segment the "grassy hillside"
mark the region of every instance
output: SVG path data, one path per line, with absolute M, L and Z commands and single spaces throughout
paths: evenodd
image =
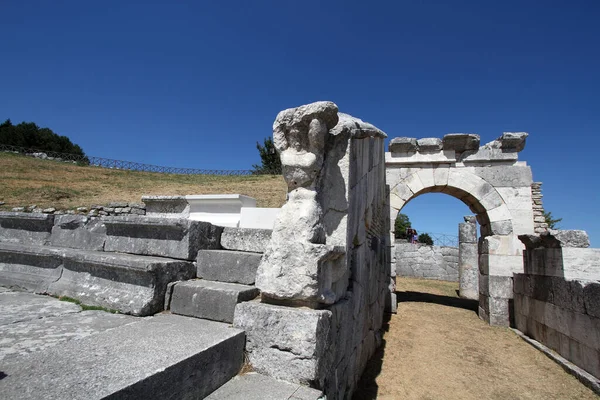
M 9 210 L 14 207 L 25 206 L 34 204 L 42 208 L 51 206 L 61 209 L 67 209 L 95 204 L 104 205 L 112 201 L 141 202 L 141 195 L 229 194 L 239 193 L 256 198 L 258 207 L 279 207 L 285 202 L 286 186 L 282 177 L 269 175 L 253 176 L 226 176 L 180 175 L 114 170 L 95 167 L 84 167 L 60 162 L 36 159 L 8 153 L 0 153 L 0 201 L 5 203 L 0 209 Z

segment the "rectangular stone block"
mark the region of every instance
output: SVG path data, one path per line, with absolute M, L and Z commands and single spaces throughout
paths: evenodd
M 600 249 L 596 248 L 586 248 L 564 247 L 561 249 L 562 257 L 563 275 L 566 279 L 575 280 L 577 279 L 593 281 L 597 280 L 600 275 Z
M 222 248 L 229 250 L 233 250 L 260 253 L 264 253 L 266 248 L 270 241 L 272 232 L 271 230 L 263 229 L 239 228 L 225 227 L 221 236 L 220 241 Z
M 477 245 L 469 243 L 459 243 L 459 261 L 458 265 L 459 271 L 459 292 L 461 297 L 475 300 L 478 298 L 479 290 L 479 283 L 478 252 Z
M 489 324 L 493 326 L 502 326 L 506 327 L 510 326 L 510 318 L 509 314 L 489 314 Z
M 65 247 L 78 249 L 102 251 L 106 240 L 106 228 L 101 219 L 89 217 L 81 215 L 56 215 L 50 238 L 50 245 L 60 247 Z
M 46 291 L 51 294 L 59 296 L 66 296 L 80 300 L 83 304 L 100 306 L 117 310 L 123 313 L 139 316 L 145 316 L 154 314 L 163 310 L 164 300 L 167 284 L 173 281 L 190 279 L 194 277 L 196 271 L 193 263 L 174 259 L 124 254 L 62 249 L 64 258 L 62 272 L 59 279 L 49 283 Z
M 525 276 L 524 274 L 514 274 L 513 277 L 513 291 L 515 295 L 518 294 L 524 294 Z
M 600 318 L 600 283 L 596 282 L 589 282 L 583 287 L 583 291 L 585 307 L 586 312 L 591 316 L 596 318 Z
M 185 218 L 189 217 L 190 208 L 185 196 L 142 196 L 142 200 L 146 207 L 146 216 L 156 217 Z
M 2 370 L 6 375 L 0 382 L 0 391 L 5 399 L 35 400 L 40 399 L 200 399 L 204 398 L 237 374 L 243 364 L 244 333 L 224 324 L 173 315 L 161 315 L 122 326 L 80 339 L 67 341 L 64 345 L 50 347 L 30 355 L 3 362 Z M 36 384 L 31 384 L 34 376 Z
M 553 302 L 553 288 L 554 286 L 551 277 L 542 276 L 536 275 L 532 275 L 530 282 L 532 286 L 532 298 L 544 302 Z
M 531 298 L 529 301 L 529 317 L 542 324 L 547 325 L 548 323 L 547 317 L 554 320 L 557 318 L 556 308 L 550 304 Z M 550 326 L 560 331 L 559 326 L 563 325 L 565 324 L 553 323 L 551 321 Z
M 513 166 L 501 165 L 497 166 L 473 167 L 473 172 L 495 187 L 530 187 L 533 181 L 531 168 L 528 166 L 523 166 L 517 165 Z
M 479 291 L 480 295 L 489 296 L 489 276 L 481 273 L 480 272 L 478 276 L 479 284 Z
M 15 212 L 0 212 L 0 242 L 8 242 L 21 244 L 44 245 L 48 242 L 54 221 L 54 215 L 50 214 Z
M 533 221 L 533 212 L 531 209 L 527 210 L 509 210 L 512 217 L 513 230 L 513 234 L 518 235 L 529 234 L 533 234 L 535 230 L 535 225 Z
M 512 277 L 513 273 L 518 273 L 523 272 L 523 256 L 514 256 L 491 254 L 481 254 L 479 257 L 479 269 L 481 273 L 489 275 Z
M 513 286 L 512 277 L 499 276 L 489 275 L 489 294 L 491 297 L 502 298 L 512 298 L 513 294 Z
M 203 279 L 222 282 L 237 283 L 247 285 L 251 285 L 255 283 L 257 269 L 262 257 L 262 254 L 227 250 L 199 250 L 197 258 L 197 276 Z
M 468 223 L 459 223 L 459 243 L 472 243 L 477 244 L 477 228 L 476 224 Z
M 588 315 L 570 311 L 566 311 L 567 322 L 569 326 L 569 336 L 576 340 L 582 344 L 593 349 L 600 350 L 600 332 L 596 329 L 599 325 L 598 320 Z
M 39 246 L 32 246 L 13 243 L 0 242 L 0 285 L 9 287 L 13 287 L 38 292 L 45 292 L 49 283 L 55 281 L 60 278 L 64 261 L 61 249 Z
M 522 314 L 516 311 L 515 316 L 515 321 L 516 329 L 520 331 L 525 334 L 527 334 L 527 320 L 526 322 L 527 317 Z
M 206 400 L 287 400 L 319 400 L 323 398 L 323 394 L 321 391 L 297 384 L 282 381 L 263 375 L 252 372 L 236 376 L 220 388 L 207 397 Z
M 490 314 L 503 315 L 509 315 L 509 298 L 503 298 L 489 297 L 488 300 L 489 306 L 489 310 Z
M 315 310 L 277 306 L 256 302 L 247 302 L 237 304 L 234 319 L 234 327 L 245 330 L 247 337 L 246 349 L 251 362 L 256 371 L 283 380 L 296 383 L 307 384 L 311 382 L 318 382 L 322 374 L 326 374 L 319 363 L 324 361 L 324 353 L 328 346 L 328 338 L 332 327 L 331 322 L 332 312 L 327 310 Z
M 170 303 L 170 309 L 172 313 L 223 322 L 232 323 L 235 308 L 238 303 L 251 300 L 258 296 L 259 291 L 256 287 L 252 286 L 243 285 L 202 280 L 189 280 L 191 281 L 177 283 L 174 285 Z
M 586 306 L 585 297 L 585 290 L 584 285 L 588 282 L 583 282 L 566 280 L 561 277 L 543 277 L 532 275 L 532 281 L 537 282 L 543 279 L 551 281 L 551 290 L 552 296 L 548 298 L 550 302 L 562 308 L 584 314 L 589 312 L 591 309 Z M 539 294 L 536 298 L 543 300 Z
M 224 228 L 205 222 L 171 218 L 158 218 L 143 216 L 125 216 L 121 217 L 104 217 L 107 236 L 104 251 L 166 257 L 194 261 L 199 249 L 218 249 L 222 230 Z
M 523 304 L 522 300 L 524 296 L 521 294 L 514 293 L 513 296 L 513 301 L 514 311 L 517 312 L 522 313 L 522 304 Z
M 560 347 L 560 339 L 559 332 L 554 329 L 547 326 L 546 329 L 546 333 L 545 338 L 546 342 L 544 344 L 551 349 L 557 352 Z

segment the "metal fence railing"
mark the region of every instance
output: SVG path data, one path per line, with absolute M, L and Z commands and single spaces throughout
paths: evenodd
M 206 169 L 184 168 L 159 166 L 149 164 L 91 156 L 85 156 L 69 153 L 64 153 L 0 144 L 0 152 L 7 152 L 16 153 L 41 159 L 45 159 L 73 163 L 90 166 L 123 170 L 151 172 L 172 174 L 197 175 L 245 176 L 261 174 L 261 171 L 247 170 L 228 170 Z
M 457 235 L 452 235 L 441 233 L 437 233 L 425 232 L 433 239 L 434 245 L 441 246 L 458 247 L 459 242 Z

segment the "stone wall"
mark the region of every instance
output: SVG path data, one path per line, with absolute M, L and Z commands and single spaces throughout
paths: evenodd
M 545 213 L 542 202 L 542 196 L 543 198 L 541 187 L 543 182 L 533 182 L 531 186 L 531 194 L 533 211 L 534 225 L 534 230 L 537 235 L 544 232 L 549 228 L 545 220 L 544 211 Z
M 414 277 L 447 281 L 458 282 L 458 270 L 459 250 L 457 247 L 439 246 L 434 245 L 432 246 L 419 243 L 414 244 L 403 241 L 397 241 L 395 244 L 396 258 L 396 272 L 397 276 Z
M 247 335 L 247 350 L 250 362 L 257 371 L 280 379 L 306 384 L 323 390 L 329 399 L 350 399 L 369 359 L 381 342 L 384 306 L 389 295 L 390 260 L 389 225 L 389 207 L 385 182 L 384 147 L 385 134 L 370 124 L 341 113 L 333 103 L 320 102 L 280 112 L 274 124 L 274 143 L 281 156 L 285 178 L 289 189 L 289 200 L 278 215 L 272 237 L 257 273 L 257 285 L 262 291 L 261 301 L 243 303 L 236 307 L 234 326 L 244 329 Z
M 514 312 L 516 328 L 528 336 L 542 343 L 600 380 L 600 249 L 585 248 L 589 243 L 584 231 L 550 231 L 538 237 L 526 235 L 521 237 L 527 248 L 525 252 L 525 273 L 514 275 Z
M 133 215 L 146 215 L 146 205 L 143 203 L 119 202 L 113 202 L 106 205 L 92 205 L 89 207 L 78 207 L 74 209 L 59 209 L 55 207 L 40 208 L 36 205 L 31 205 L 12 208 L 12 212 L 21 212 L 38 214 L 61 215 L 86 215 L 91 217 L 104 216 Z

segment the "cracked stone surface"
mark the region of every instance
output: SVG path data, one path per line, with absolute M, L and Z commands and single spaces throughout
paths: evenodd
M 83 311 L 79 305 L 59 300 L 53 297 L 13 291 L 7 288 L 0 287 L 0 360 L 16 356 L 20 356 L 48 348 L 67 341 L 82 338 L 139 320 L 134 317 L 118 314 L 113 314 L 102 311 Z

